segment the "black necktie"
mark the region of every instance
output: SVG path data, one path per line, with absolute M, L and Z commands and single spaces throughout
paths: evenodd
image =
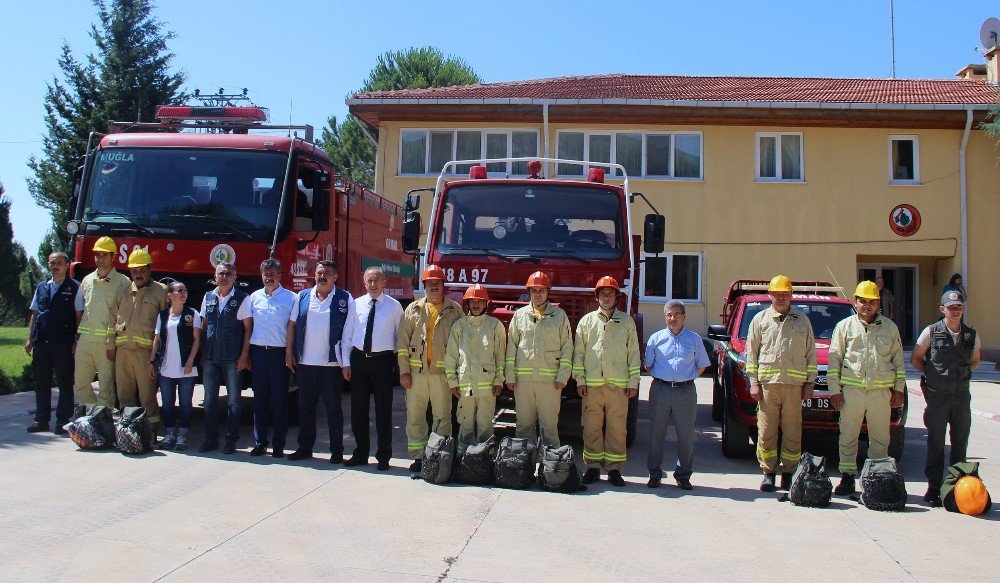
M 367 321 L 364 341 L 363 346 L 363 351 L 366 353 L 370 353 L 372 348 L 372 340 L 375 317 L 376 299 L 372 298 L 370 302 L 370 308 Z

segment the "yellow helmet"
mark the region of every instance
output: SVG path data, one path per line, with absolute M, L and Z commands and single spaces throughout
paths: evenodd
M 103 236 L 96 240 L 92 250 L 96 252 L 100 252 L 115 253 L 117 250 L 117 246 L 114 240 L 111 237 Z
M 786 275 L 777 275 L 771 279 L 768 288 L 768 292 L 792 292 L 792 282 Z
M 150 255 L 145 249 L 139 248 L 133 251 L 129 256 L 128 261 L 128 267 L 133 268 L 142 267 L 150 265 L 152 262 Z
M 857 285 L 854 296 L 866 299 L 879 299 L 880 297 L 879 290 L 877 284 L 871 281 L 862 281 Z

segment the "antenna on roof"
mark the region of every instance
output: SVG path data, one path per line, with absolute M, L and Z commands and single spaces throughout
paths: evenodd
M 981 26 L 980 37 L 981 42 L 984 48 L 988 50 L 1000 44 L 1000 20 L 994 17 L 991 17 L 984 21 L 983 25 Z
M 894 17 L 893 0 L 889 0 L 890 14 L 890 34 L 891 56 L 891 78 L 895 80 L 895 62 L 894 39 Z

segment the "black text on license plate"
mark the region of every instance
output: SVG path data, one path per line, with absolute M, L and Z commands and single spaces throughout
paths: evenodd
M 803 400 L 802 407 L 808 409 L 827 409 L 831 408 L 830 402 L 830 398 L 815 398 L 811 399 Z

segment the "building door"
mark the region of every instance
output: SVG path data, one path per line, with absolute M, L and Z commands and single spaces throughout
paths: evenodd
M 891 316 L 899 328 L 903 346 L 912 346 L 915 342 L 917 334 L 918 310 L 917 267 L 912 265 L 885 264 L 879 265 L 863 264 L 858 266 L 859 280 L 867 280 L 876 281 L 881 276 L 885 281 L 885 289 L 891 293 L 892 299 L 882 306 L 883 314 Z

